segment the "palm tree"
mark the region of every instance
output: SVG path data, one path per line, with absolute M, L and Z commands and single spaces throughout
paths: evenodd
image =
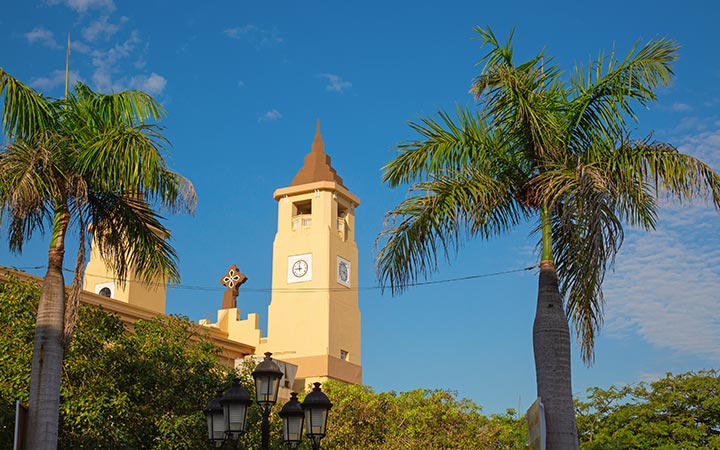
M 632 103 L 644 105 L 656 99 L 655 88 L 670 83 L 678 47 L 672 40 L 662 39 L 635 46 L 624 59 L 602 54 L 590 67 L 576 67 L 570 79 L 564 81 L 558 68 L 548 62 L 542 52 L 520 65 L 513 62 L 512 34 L 502 46 L 489 29 L 476 28 L 483 46 L 490 46 L 480 75 L 473 81 L 471 91 L 478 101 L 478 111 L 459 106 L 455 118 L 442 112 L 409 125 L 421 137 L 399 145 L 399 154 L 383 168 L 383 180 L 393 187 L 412 182 L 409 197 L 388 213 L 388 225 L 378 238 L 377 272 L 381 285 L 398 294 L 418 279 L 438 270 L 438 256 L 452 257 L 464 239 L 490 239 L 528 221 L 535 221 L 534 234 L 540 238 L 539 286 L 533 340 L 538 395 L 545 406 L 548 450 L 578 449 L 571 385 L 569 316 L 581 345 L 582 359 L 589 365 L 594 359 L 593 345 L 603 319 L 602 278 L 622 245 L 624 224 L 650 230 L 655 228 L 659 198 L 671 198 L 686 202 L 696 197 L 709 198 L 720 208 L 720 176 L 704 163 L 669 146 L 649 139 L 630 140 L 627 122 L 637 121 Z
M 88 234 L 90 232 L 109 267 L 115 271 L 122 282 L 131 271 L 145 281 L 179 281 L 176 253 L 166 241 L 169 234 L 151 205 L 173 212 L 194 210 L 196 199 L 192 183 L 168 169 L 162 155 L 166 142 L 158 125 L 146 121 L 160 119 L 162 110 L 157 102 L 142 92 L 128 91 L 110 95 L 98 94 L 82 83 L 77 83 L 72 93 L 61 100 L 44 97 L 0 69 L 0 98 L 4 95 L 2 118 L 3 132 L 8 140 L 0 154 L 0 212 L 6 221 L 10 249 L 18 253 L 37 230 L 44 234 L 46 225 L 50 230 L 47 272 L 43 282 L 37 317 L 31 376 L 27 448 L 35 450 L 54 450 L 57 446 L 58 410 L 63 351 L 70 339 L 76 315 Z M 66 303 L 63 269 L 66 235 L 74 228 L 78 231 L 79 245 L 72 287 Z

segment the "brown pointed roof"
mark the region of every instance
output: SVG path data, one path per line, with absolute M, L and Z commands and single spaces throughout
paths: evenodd
M 290 186 L 294 186 L 321 181 L 332 181 L 344 187 L 342 179 L 331 165 L 331 158 L 324 151 L 324 144 L 320 132 L 320 122 L 318 119 L 317 124 L 317 128 L 311 152 L 305 156 L 303 167 L 299 170 L 291 182 Z

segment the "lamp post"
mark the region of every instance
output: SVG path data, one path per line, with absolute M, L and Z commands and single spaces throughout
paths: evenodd
M 327 421 L 327 414 L 332 405 L 329 399 L 320 389 L 320 383 L 314 383 L 314 388 L 300 405 L 295 392 L 291 393 L 291 398 L 283 407 L 279 414 L 283 421 L 283 439 L 289 450 L 297 449 L 302 439 L 303 422 L 305 423 L 306 435 L 311 441 L 313 450 L 320 450 L 320 440 L 325 436 Z M 241 434 L 245 432 L 248 407 L 253 403 L 247 391 L 236 378 L 230 388 L 225 392 L 219 391 L 216 397 L 210 400 L 204 411 L 208 422 L 208 439 L 212 447 L 220 448 L 229 440 L 236 449 Z M 252 373 L 256 388 L 256 401 L 263 409 L 261 431 L 261 450 L 269 450 L 269 412 L 277 400 L 279 385 L 283 373 L 268 351 L 263 360 Z
M 302 407 L 297 398 L 297 393 L 291 393 L 291 398 L 283 407 L 279 414 L 283 421 L 283 438 L 289 450 L 296 450 L 302 439 L 302 432 L 305 413 L 303 411 Z
M 332 404 L 327 396 L 321 391 L 320 387 L 321 383 L 316 382 L 312 391 L 306 397 L 301 406 L 305 415 L 305 421 L 306 435 L 311 441 L 313 450 L 319 450 L 321 438 L 325 437 L 328 413 L 332 406 Z
M 272 360 L 270 352 L 265 352 L 265 358 L 256 368 L 252 373 L 255 382 L 256 392 L 256 401 L 262 408 L 263 412 L 262 416 L 261 435 L 262 439 L 261 450 L 269 450 L 269 414 L 272 407 L 276 402 L 279 389 L 279 384 L 283 374 L 276 362 Z

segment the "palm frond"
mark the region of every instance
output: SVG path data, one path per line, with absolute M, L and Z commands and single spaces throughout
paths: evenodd
M 378 277 L 383 288 L 389 286 L 393 294 L 399 293 L 420 277 L 426 278 L 437 269 L 439 253 L 449 260 L 465 239 L 475 236 L 487 239 L 511 228 L 525 218 L 529 211 L 515 199 L 507 185 L 478 171 L 460 173 L 456 178 L 448 175 L 427 182 L 419 183 L 410 191 L 420 193 L 410 197 L 387 214 L 386 219 L 389 226 L 378 236 L 378 242 L 385 241 L 376 258 Z
M 547 60 L 542 52 L 522 64 L 514 65 L 512 61 L 512 35 L 504 46 L 500 46 L 490 30 L 476 29 L 481 34 L 483 42 L 492 46 L 491 51 L 480 61 L 485 63 L 482 72 L 473 80 L 471 90 L 480 104 L 482 118 L 489 120 L 491 129 L 497 129 L 511 141 L 516 148 L 521 149 L 529 160 L 541 160 L 549 155 L 558 155 L 562 147 L 558 140 L 562 135 L 563 122 L 559 114 L 560 106 L 564 100 L 562 86 L 559 81 L 559 69 Z
M 652 40 L 639 49 L 637 43 L 622 61 L 617 61 L 613 51 L 608 57 L 603 53 L 588 67 L 577 66 L 571 81 L 571 98 L 567 108 L 569 141 L 573 142 L 574 150 L 581 151 L 598 138 L 613 140 L 620 138 L 626 129 L 625 116 L 635 121 L 636 117 L 631 101 L 636 102 L 642 106 L 656 99 L 655 90 L 659 85 L 669 85 L 673 76 L 672 63 L 677 60 L 677 51 L 679 47 L 674 41 L 667 39 Z
M 4 215 L 8 215 L 9 223 L 8 227 L 10 250 L 20 252 L 25 241 L 31 238 L 35 229 L 44 233 L 44 224 L 52 215 L 54 201 L 63 197 L 67 189 L 67 181 L 64 170 L 65 161 L 63 155 L 66 150 L 68 142 L 63 136 L 50 132 L 44 132 L 34 136 L 34 142 L 30 143 L 24 140 L 17 140 L 9 144 L 0 155 L 0 202 Z
M 135 194 L 121 194 L 103 192 L 91 194 L 87 207 L 87 214 L 93 225 L 93 237 L 96 247 L 100 252 L 107 265 L 123 284 L 130 274 L 145 282 L 155 282 L 159 280 L 175 283 L 179 281 L 176 252 L 168 242 L 170 234 L 160 221 L 161 217 L 150 208 L 147 203 Z
M 482 165 L 486 155 L 498 151 L 497 135 L 493 135 L 479 116 L 465 107 L 457 106 L 456 120 L 444 111 L 438 113 L 438 119 L 431 117 L 422 118 L 419 122 L 412 122 L 408 125 L 420 136 L 417 140 L 402 143 L 397 147 L 399 155 L 383 167 L 383 181 L 394 187 L 404 183 L 423 178 L 429 174 L 440 174 L 450 170 L 456 170 L 467 164 Z
M 631 141 L 625 140 L 619 147 L 613 156 L 612 162 L 614 170 L 618 173 L 627 177 L 631 174 L 641 177 L 645 184 L 645 188 L 652 191 L 656 197 L 679 201 L 684 204 L 689 204 L 696 200 L 708 200 L 714 205 L 716 209 L 720 210 L 720 175 L 709 166 L 694 156 L 681 153 L 674 147 L 666 143 L 645 141 Z
M 132 90 L 109 94 L 100 94 L 93 91 L 85 84 L 78 82 L 75 87 L 73 94 L 68 101 L 71 105 L 70 111 L 80 111 L 84 113 L 89 111 L 100 117 L 103 123 L 116 124 L 134 125 L 152 120 L 159 120 L 166 112 L 159 103 L 149 95 L 141 91 Z
M 594 344 L 596 335 L 602 325 L 604 300 L 602 289 L 602 284 L 606 271 L 614 262 L 615 256 L 622 245 L 624 234 L 621 220 L 616 213 L 616 202 L 612 189 L 602 183 L 598 184 L 598 177 L 585 173 L 580 173 L 573 187 L 553 209 L 553 250 L 560 280 L 561 293 L 566 297 L 566 310 L 568 317 L 575 325 L 576 338 L 580 342 L 582 360 L 590 365 L 594 358 Z
M 29 140 L 35 135 L 43 131 L 56 129 L 57 125 L 56 119 L 59 103 L 43 96 L 16 79 L 0 68 L 0 98 L 4 96 L 2 116 L 2 130 L 8 137 Z

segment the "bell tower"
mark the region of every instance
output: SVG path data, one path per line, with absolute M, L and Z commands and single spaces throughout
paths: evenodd
M 299 366 L 294 389 L 304 389 L 313 382 L 334 379 L 359 384 L 362 378 L 360 334 L 360 313 L 358 305 L 358 253 L 355 241 L 355 210 L 361 201 L 344 186 L 342 179 L 332 167 L 330 158 L 324 151 L 319 120 L 311 152 L 305 156 L 303 167 L 299 170 L 289 186 L 275 190 L 274 197 L 278 202 L 278 226 L 273 248 L 272 293 L 268 316 L 268 336 L 257 352 L 271 351 L 277 358 Z
M 120 283 L 116 275 L 112 270 L 108 269 L 93 240 L 90 259 L 86 267 L 84 280 L 83 289 L 110 298 L 147 309 L 156 313 L 164 314 L 166 301 L 166 287 L 164 282 L 146 283 L 136 278 L 134 270 L 129 268 L 126 283 Z

